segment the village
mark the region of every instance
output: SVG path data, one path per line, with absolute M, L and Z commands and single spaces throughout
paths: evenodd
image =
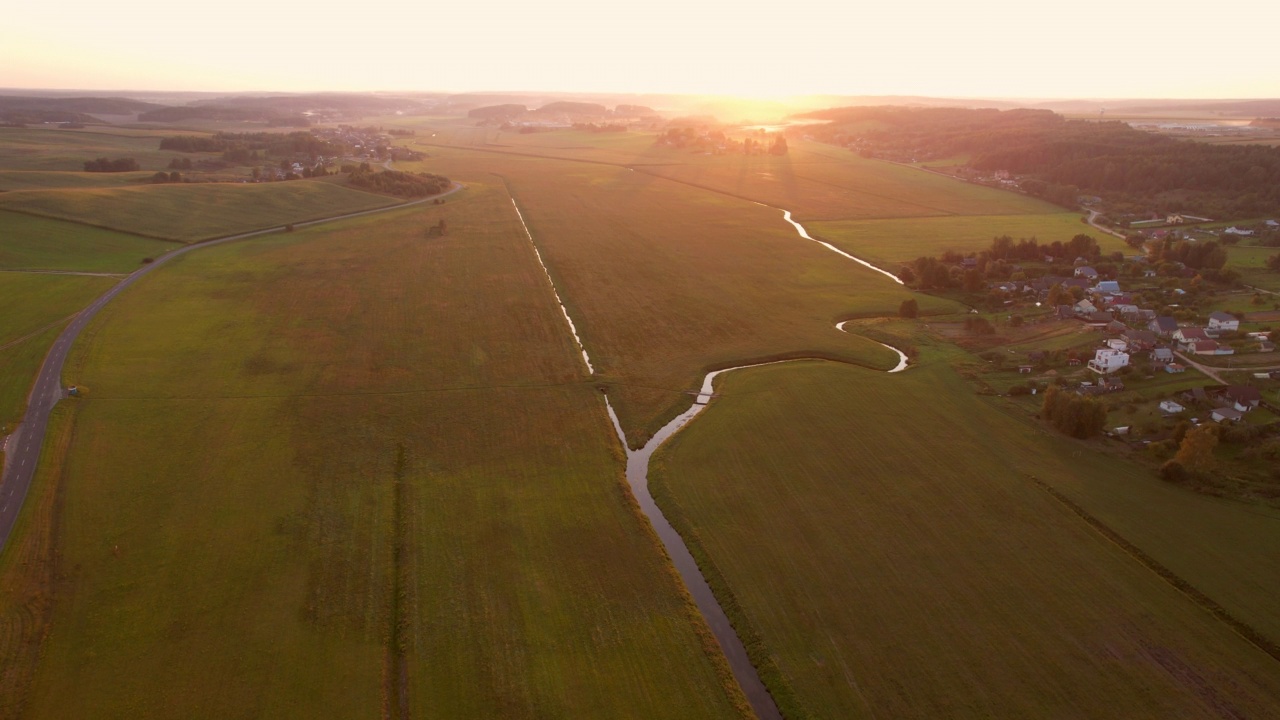
M 1213 424 L 1223 442 L 1241 444 L 1232 454 L 1227 475 L 1274 474 L 1273 463 L 1264 461 L 1280 442 L 1280 353 L 1275 353 L 1280 297 L 1249 289 L 1212 286 L 1187 268 L 1152 266 L 1144 254 L 1125 258 L 1123 263 L 1098 262 L 1096 268 L 1084 257 L 1075 258 L 1071 274 L 1047 274 L 1036 278 L 987 283 L 989 298 L 1001 311 L 963 325 L 934 323 L 984 362 L 967 373 L 983 394 L 1000 395 L 1033 415 L 1040 411 L 1040 397 L 1048 386 L 1100 401 L 1107 409 L 1105 435 L 1157 461 L 1170 459 L 1188 428 Z M 952 270 L 971 271 L 981 262 L 973 256 L 961 258 Z

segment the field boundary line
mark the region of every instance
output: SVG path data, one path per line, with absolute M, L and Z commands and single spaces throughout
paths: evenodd
M 1191 600 L 1198 606 L 1226 625 L 1243 639 L 1276 661 L 1280 663 L 1280 646 L 1255 628 L 1236 617 L 1214 600 L 1122 536 L 1061 492 L 1035 476 L 1027 475 L 1029 479 L 1062 505 L 1080 518 L 1102 537 L 1119 548 Z

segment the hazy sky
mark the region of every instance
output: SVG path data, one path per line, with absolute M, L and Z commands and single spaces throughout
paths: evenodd
M 154 2 L 145 0 L 32 0 L 9 3 L 0 26 L 0 87 L 196 90 L 535 90 L 719 93 L 772 97 L 817 93 L 1016 97 L 1280 97 L 1280 1 L 1244 0 L 1222 5 L 1126 0 L 1081 0 L 1071 3 L 1043 3 L 1032 0 L 906 0 L 877 2 L 872 9 L 848 0 L 790 0 L 768 4 L 664 0 L 636 3 L 555 0 L 419 1 L 374 0 L 340 3 L 227 0 L 217 3 Z

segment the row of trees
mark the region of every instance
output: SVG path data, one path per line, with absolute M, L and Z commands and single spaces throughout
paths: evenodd
M 1046 389 L 1041 411 L 1041 418 L 1048 421 L 1059 431 L 1072 437 L 1084 439 L 1097 435 L 1104 429 L 1107 416 L 1107 407 L 1099 400 L 1063 391 L 1056 385 L 1051 385 Z
M 113 160 L 105 157 L 101 157 L 94 160 L 85 161 L 84 166 L 84 172 L 105 172 L 109 173 L 120 172 L 131 172 L 141 170 L 140 166 L 134 158 L 121 158 Z
M 285 157 L 307 156 L 316 157 L 325 155 L 334 156 L 344 154 L 348 149 L 343 145 L 327 141 L 306 130 L 287 133 L 256 132 L 250 133 L 235 133 L 219 132 L 212 136 L 173 136 L 160 139 L 160 149 L 191 153 L 198 152 L 222 152 L 226 160 L 243 162 L 250 159 L 250 153 L 261 153 L 268 156 Z
M 412 173 L 397 171 L 374 172 L 366 162 L 349 174 L 349 182 L 352 186 L 377 192 L 404 197 L 424 197 L 445 192 L 452 183 L 447 177 L 425 173 Z

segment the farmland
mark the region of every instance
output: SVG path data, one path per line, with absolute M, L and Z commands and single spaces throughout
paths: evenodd
M 85 161 L 105 156 L 111 158 L 134 157 L 144 170 L 153 171 L 165 168 L 176 153 L 158 150 L 160 133 L 138 136 L 88 131 L 14 128 L 0 128 L 0 168 L 10 170 L 57 171 L 82 171 Z
M 51 270 L 118 273 L 129 272 L 137 268 L 143 259 L 156 257 L 176 247 L 173 243 L 165 242 L 53 219 L 11 212 L 0 211 L 0 223 L 6 230 L 0 237 L 0 270 Z
M 78 345 L 65 374 L 93 390 L 72 406 L 54 436 L 73 438 L 62 461 L 42 468 L 39 498 L 60 498 L 60 518 L 49 542 L 22 546 L 36 559 L 57 555 L 63 573 L 46 578 L 26 564 L 7 569 L 22 581 L 0 604 L 10 628 L 22 598 L 53 597 L 52 605 L 19 627 L 49 628 L 27 694 L 10 684 L 0 696 L 25 698 L 27 717 L 150 715 L 194 717 L 265 715 L 356 717 L 452 716 L 738 717 L 740 698 L 726 687 L 695 613 L 623 488 L 621 459 L 597 390 L 587 380 L 541 270 L 500 187 L 474 185 L 462 200 L 214 248 L 177 259 L 108 306 Z M 0 653 L 31 663 L 32 636 L 9 632 Z M 429 239 L 423 230 L 448 211 L 449 235 Z M 527 433 L 530 422 L 555 433 Z
M 446 174 L 468 185 L 442 205 L 425 204 L 195 251 L 157 269 L 110 303 L 77 341 L 62 378 L 88 391 L 58 404 L 20 527 L 0 560 L 0 717 L 743 717 L 748 713 L 714 643 L 625 487 L 623 453 L 604 410 L 606 392 L 634 446 L 687 406 L 706 371 L 779 358 L 792 362 L 726 374 L 709 409 L 656 455 L 653 488 L 746 635 L 787 717 L 1256 717 L 1280 705 L 1278 662 L 1235 632 L 1223 617 L 1280 642 L 1280 524 L 1273 509 L 1199 495 L 1168 483 L 1101 443 L 1066 440 L 1030 417 L 1032 400 L 978 396 L 980 359 L 960 342 L 968 307 L 906 288 L 797 235 L 773 204 L 847 251 L 886 263 L 987 245 L 995 234 L 1064 240 L 1086 229 L 1076 214 L 1027 198 L 797 140 L 788 156 L 714 156 L 655 146 L 651 134 L 559 131 L 521 135 L 415 118 L 392 118 L 419 133 L 400 142 L 430 154 L 396 169 Z M 72 171 L 0 171 L 0 267 L 124 273 L 168 249 L 205 238 L 395 203 L 327 180 L 261 184 L 111 185 Z M 15 419 L 40 359 L 65 318 L 116 282 L 114 278 L 0 272 L 0 425 Z M 1002 352 L 1076 349 L 1097 343 L 1078 323 L 1032 321 L 992 342 Z M 549 274 L 595 367 L 589 373 L 546 280 Z M 1192 386 L 1191 373 L 1134 384 L 1137 393 Z M 913 368 L 888 376 L 897 356 L 872 338 L 913 350 Z M 908 297 L 918 300 L 923 321 L 886 321 Z M 1232 248 L 1232 263 L 1259 273 L 1253 248 Z M 1025 378 L 1012 371 L 987 378 L 1002 391 Z M 1205 595 L 1179 592 L 1156 569 Z M 1121 241 L 1090 232 L 1112 251 Z
M 393 198 L 359 191 L 324 182 L 296 181 L 285 183 L 247 184 L 232 183 L 155 185 L 67 190 L 13 191 L 0 194 L 0 208 L 78 222 L 155 238 L 191 242 L 288 223 L 302 222 L 332 215 L 389 206 L 399 202 Z
M 772 656 L 796 703 L 795 717 L 937 717 L 1048 716 L 1205 717 L 1230 707 L 1243 716 L 1264 714 L 1280 700 L 1275 663 L 1060 505 L 1027 472 L 1051 484 L 1077 475 L 1063 454 L 965 391 L 946 364 L 925 365 L 895 377 L 813 361 L 741 371 L 725 379 L 711 408 L 660 453 L 660 503 L 677 515 Z M 1106 483 L 1125 482 L 1113 468 Z
M 1125 246 L 1120 239 L 1097 231 L 1082 223 L 1078 213 L 1059 212 L 1045 215 L 1016 215 L 941 217 L 854 221 L 815 222 L 809 230 L 849 252 L 893 268 L 922 256 L 939 256 L 948 251 L 963 253 L 988 249 L 994 237 L 1007 235 L 1015 239 L 1036 237 L 1040 242 L 1065 241 L 1080 233 L 1088 234 L 1096 238 L 1103 252 L 1125 251 Z
M 533 158 L 508 158 L 454 151 L 434 157 L 429 165 L 455 177 L 465 177 L 465 168 L 503 173 L 596 366 L 599 380 L 610 385 L 610 395 L 630 442 L 636 445 L 690 403 L 686 392 L 697 388 L 707 370 L 781 356 L 815 355 L 887 369 L 895 364 L 896 356 L 879 345 L 834 329 L 837 321 L 851 316 L 892 314 L 911 293 L 886 278 L 799 237 L 776 209 L 616 167 Z M 927 296 L 919 296 L 922 313 L 950 312 L 958 305 Z

